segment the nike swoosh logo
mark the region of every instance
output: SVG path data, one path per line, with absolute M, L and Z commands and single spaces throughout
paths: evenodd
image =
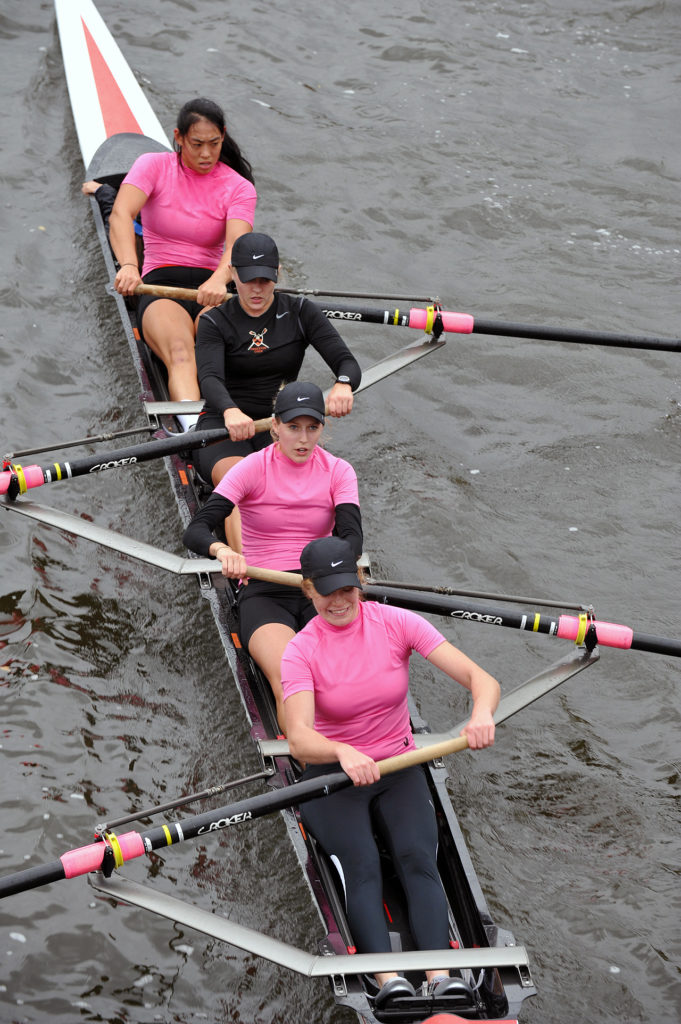
M 337 567 L 337 566 L 342 564 L 342 560 L 341 560 L 337 562 L 331 562 L 331 567 Z
M 297 400 L 298 402 L 305 401 L 310 401 L 310 400 L 309 396 L 306 396 L 302 397 L 298 397 Z
M 288 315 L 288 311 L 281 314 L 276 314 L 276 319 L 278 319 L 282 318 L 287 315 Z
M 255 260 L 263 258 L 265 254 L 261 254 L 257 255 L 252 255 L 252 259 Z

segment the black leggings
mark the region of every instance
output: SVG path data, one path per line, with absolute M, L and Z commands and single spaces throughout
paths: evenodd
M 387 844 L 397 873 L 407 898 L 410 927 L 417 949 L 447 949 L 449 942 L 447 902 L 436 864 L 437 828 L 434 810 L 424 773 L 418 765 L 382 778 L 371 786 L 355 786 L 300 806 L 301 817 L 306 828 L 313 834 L 339 871 L 345 891 L 346 911 L 354 942 L 359 952 L 389 952 L 391 947 L 383 906 L 382 880 L 379 854 L 373 835 L 375 828 Z M 337 765 L 317 765 L 306 770 L 302 778 L 310 778 L 338 769 Z

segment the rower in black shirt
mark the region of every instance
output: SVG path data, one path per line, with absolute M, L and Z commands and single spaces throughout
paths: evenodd
M 307 346 L 312 345 L 330 367 L 336 381 L 327 398 L 327 409 L 330 416 L 343 417 L 352 410 L 354 391 L 362 380 L 360 367 L 335 328 L 316 306 L 301 297 L 275 293 L 279 262 L 278 247 L 269 235 L 249 232 L 234 243 L 231 257 L 233 278 L 237 293 L 222 305 L 206 311 L 200 318 L 197 334 L 196 359 L 200 389 L 206 403 L 196 428 L 200 430 L 227 426 L 230 438 L 197 451 L 194 462 L 202 477 L 216 485 L 241 458 L 272 443 L 268 433 L 254 433 L 253 420 L 271 416 L 275 398 L 282 384 L 297 379 Z M 226 524 L 229 544 L 235 550 L 240 550 L 240 523 L 233 513 Z

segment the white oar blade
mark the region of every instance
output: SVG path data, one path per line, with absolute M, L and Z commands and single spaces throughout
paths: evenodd
M 144 885 L 113 875 L 107 879 L 100 873 L 88 875 L 88 881 L 98 891 L 186 926 L 308 977 L 327 977 L 391 971 L 427 970 L 432 966 L 432 950 L 327 956 L 311 954 L 220 916 L 206 911 Z M 439 950 L 437 964 L 444 969 L 526 968 L 530 965 L 525 947 L 515 946 L 510 948 L 475 948 Z
M 445 341 L 429 341 L 418 344 L 411 344 L 362 371 L 362 381 L 354 394 L 357 394 L 391 375 L 410 364 L 436 351 L 445 345 Z M 324 394 L 325 399 L 329 393 L 329 388 Z
M 52 526 L 154 566 L 179 575 L 195 575 L 221 571 L 220 562 L 214 559 L 191 559 L 182 557 L 108 529 L 62 511 L 27 500 L 10 503 L 2 503 L 1 507 L 32 519 L 45 525 Z

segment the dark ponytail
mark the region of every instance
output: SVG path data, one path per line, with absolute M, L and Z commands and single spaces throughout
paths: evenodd
M 251 164 L 243 155 L 238 144 L 226 130 L 224 112 L 216 103 L 206 98 L 196 98 L 184 104 L 178 115 L 177 122 L 177 129 L 180 135 L 184 136 L 197 121 L 204 119 L 214 124 L 224 136 L 219 159 L 253 184 L 253 174 Z M 179 148 L 176 142 L 175 147 L 179 154 Z

